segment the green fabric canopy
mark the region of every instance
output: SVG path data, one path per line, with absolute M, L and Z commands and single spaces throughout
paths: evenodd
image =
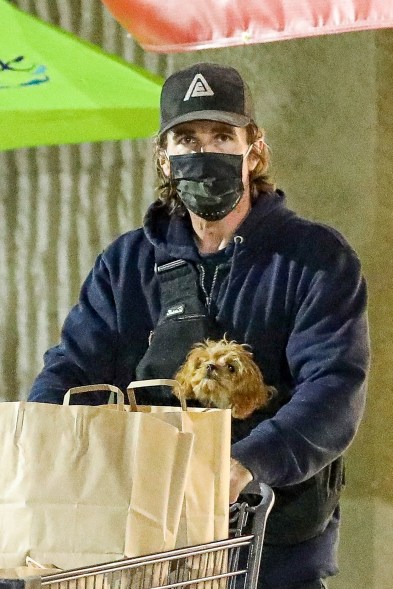
M 104 53 L 100 48 L 79 39 L 73 35 L 41 21 L 17 9 L 6 0 L 0 0 L 0 150 L 47 145 L 124 139 L 151 136 L 159 127 L 159 97 L 163 80 L 140 68 L 130 65 L 117 57 Z

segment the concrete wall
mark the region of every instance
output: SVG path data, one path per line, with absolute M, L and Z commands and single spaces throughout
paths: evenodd
M 333 225 L 343 233 L 359 254 L 369 286 L 370 306 L 370 323 L 373 357 L 366 414 L 358 436 L 347 457 L 348 485 L 342 504 L 343 518 L 341 549 L 341 574 L 329 584 L 334 589 L 358 589 L 364 587 L 387 589 L 392 586 L 393 568 L 391 556 L 393 548 L 393 404 L 390 399 L 393 388 L 393 263 L 392 259 L 393 237 L 393 101 L 393 34 L 391 30 L 367 33 L 356 33 L 217 51 L 206 51 L 197 56 L 188 54 L 176 56 L 173 60 L 175 69 L 198 60 L 210 59 L 239 67 L 247 78 L 257 99 L 258 121 L 266 129 L 268 141 L 272 148 L 274 170 L 277 184 L 287 192 L 289 204 L 303 215 Z

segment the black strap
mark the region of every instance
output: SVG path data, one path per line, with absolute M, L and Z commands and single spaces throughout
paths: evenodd
M 207 315 L 207 309 L 203 299 L 203 294 L 199 285 L 199 277 L 197 269 L 190 263 L 184 260 L 175 260 L 168 263 L 156 266 L 156 273 L 160 286 L 161 310 L 158 325 L 164 321 L 172 318 L 176 318 L 199 315 L 203 316 Z
M 185 260 L 175 260 L 156 266 L 156 273 L 160 287 L 161 311 L 158 322 L 151 336 L 149 347 L 136 368 L 136 380 L 156 378 L 173 378 L 178 369 L 182 364 L 193 345 L 208 338 L 217 339 L 223 336 L 224 331 L 213 318 L 209 316 L 208 309 L 204 303 L 202 290 L 199 285 L 199 277 L 197 268 Z M 175 400 L 171 392 L 163 387 L 155 387 L 145 391 L 142 403 L 147 404 L 174 404 Z

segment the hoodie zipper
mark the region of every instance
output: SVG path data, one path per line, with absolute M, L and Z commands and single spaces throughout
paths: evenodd
M 216 265 L 214 272 L 211 287 L 208 293 L 205 283 L 206 273 L 205 269 L 202 264 L 198 266 L 200 273 L 200 285 L 202 290 L 205 297 L 205 304 L 209 312 L 210 310 L 212 300 L 212 296 L 217 279 L 219 270 L 222 265 Z

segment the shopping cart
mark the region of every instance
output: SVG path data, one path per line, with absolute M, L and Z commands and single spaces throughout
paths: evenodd
M 228 539 L 144 556 L 123 559 L 103 564 L 80 568 L 47 575 L 22 579 L 0 579 L 0 589 L 184 589 L 256 589 L 260 566 L 266 522 L 274 501 L 273 491 L 266 485 L 252 482 L 248 485 L 238 501 L 230 507 L 230 523 Z

